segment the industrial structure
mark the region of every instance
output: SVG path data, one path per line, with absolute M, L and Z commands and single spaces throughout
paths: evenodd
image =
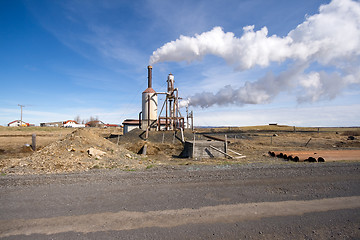
M 148 86 L 142 94 L 142 110 L 139 114 L 139 127 L 144 130 L 153 131 L 185 129 L 185 120 L 180 111 L 179 102 L 180 98 L 178 88 L 175 88 L 175 83 L 174 76 L 170 73 L 167 78 L 167 92 L 156 92 L 152 87 L 152 66 L 148 66 Z M 165 100 L 161 107 L 159 115 L 158 114 L 158 109 L 159 105 L 158 100 L 158 95 L 165 95 Z M 192 111 L 190 115 L 187 110 L 187 120 L 188 122 L 190 118 L 193 124 Z M 187 122 L 187 127 L 190 124 Z
M 143 129 L 156 130 L 157 128 L 157 115 L 158 101 L 157 94 L 153 88 L 152 87 L 152 67 L 148 65 L 148 87 L 142 94 L 142 112 L 139 113 L 140 128 Z

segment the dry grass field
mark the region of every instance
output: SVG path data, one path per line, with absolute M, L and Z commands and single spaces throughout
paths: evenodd
M 147 146 L 147 156 L 145 157 L 137 154 L 145 144 L 144 140 L 139 137 L 139 132 L 122 137 L 121 129 L 116 128 L 94 128 L 80 129 L 45 127 L 0 127 L 0 171 L 4 174 L 21 174 L 85 171 L 92 169 L 103 168 L 121 168 L 125 170 L 132 170 L 144 168 L 150 168 L 157 165 L 220 164 L 237 164 L 253 162 L 282 162 L 278 159 L 269 157 L 268 151 L 290 151 L 343 150 L 360 150 L 360 128 L 309 128 L 275 125 L 267 125 L 265 126 L 209 128 L 199 128 L 195 130 L 195 139 L 207 139 L 204 135 L 224 139 L 226 134 L 229 144 L 229 148 L 245 155 L 244 159 L 186 159 L 178 157 L 182 150 L 182 143 L 174 138 L 172 133 L 165 134 L 161 132 L 150 134 Z M 87 152 L 92 147 L 105 153 L 105 156 L 92 156 Z M 32 136 L 35 132 L 37 141 L 35 153 L 31 148 Z M 186 130 L 184 139 L 193 140 L 193 132 Z

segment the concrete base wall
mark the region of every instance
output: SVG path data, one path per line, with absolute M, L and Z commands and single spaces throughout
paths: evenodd
M 150 123 L 150 127 L 151 125 L 150 131 L 156 131 L 157 129 L 157 120 L 151 120 L 149 121 Z M 144 120 L 142 120 L 141 123 L 141 128 L 142 130 L 146 130 L 148 126 L 148 120 L 146 119 Z
M 204 158 L 225 158 L 224 154 L 221 153 L 217 151 L 210 147 L 210 145 L 223 151 L 225 151 L 225 146 L 224 142 L 218 141 L 210 141 L 198 140 L 200 141 L 195 141 L 195 147 L 192 141 L 186 141 L 185 144 L 184 149 L 182 153 L 182 157 L 186 157 L 199 159 Z
M 137 125 L 124 125 L 123 132 L 123 134 L 125 134 L 129 132 L 134 129 L 138 129 L 140 127 Z

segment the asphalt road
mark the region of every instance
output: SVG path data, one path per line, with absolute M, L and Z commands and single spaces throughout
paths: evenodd
M 86 173 L 33 176 L 0 176 L 0 239 L 7 239 L 332 239 L 360 239 L 360 163 L 343 163 L 318 163 L 250 164 L 226 166 L 186 166 L 166 167 L 134 172 L 125 172 L 117 170 L 98 170 Z

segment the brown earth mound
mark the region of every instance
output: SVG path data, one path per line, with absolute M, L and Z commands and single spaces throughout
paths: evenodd
M 175 156 L 179 156 L 183 149 L 182 136 L 180 131 L 153 131 L 149 132 L 148 138 L 146 141 L 146 131 L 139 129 L 135 129 L 118 138 L 109 139 L 116 144 L 118 142 L 128 150 L 132 152 L 141 154 L 143 148 L 146 143 L 147 146 L 146 155 L 151 156 L 152 159 L 158 160 L 162 159 L 163 160 L 170 159 Z M 183 134 L 185 140 L 192 139 L 193 135 L 192 131 L 185 130 Z
M 65 172 L 87 171 L 91 169 L 104 168 L 120 168 L 129 170 L 134 169 L 141 169 L 146 167 L 148 160 L 93 133 L 88 129 L 78 129 L 73 132 L 62 139 L 52 143 L 38 151 L 34 152 L 31 156 L 19 159 L 8 159 L 6 163 L 1 163 L 1 172 L 5 173 L 26 174 L 56 173 Z

